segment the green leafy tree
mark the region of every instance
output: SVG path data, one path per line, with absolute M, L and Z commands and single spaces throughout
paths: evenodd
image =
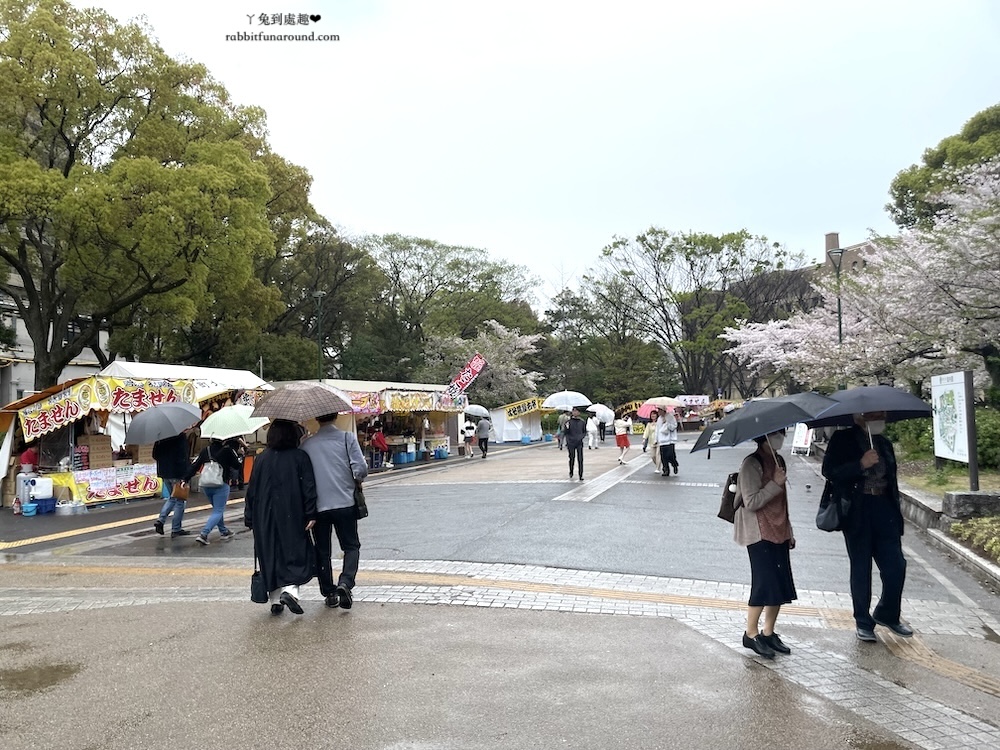
M 717 236 L 704 233 L 677 233 L 654 227 L 632 239 L 618 238 L 604 249 L 599 271 L 605 287 L 618 279 L 630 288 L 642 311 L 634 320 L 641 337 L 656 343 L 673 358 L 684 393 L 731 392 L 736 365 L 724 351 L 727 345 L 718 335 L 737 320 L 768 318 L 778 310 L 794 308 L 809 290 L 802 274 L 786 272 L 801 265 L 803 258 L 744 230 Z M 628 297 L 607 295 L 603 306 L 631 307 Z
M 891 201 L 886 207 L 894 222 L 902 228 L 920 227 L 928 229 L 946 206 L 938 197 L 940 193 L 954 186 L 955 168 L 968 166 L 986 161 L 1000 154 L 1000 105 L 994 105 L 974 115 L 957 134 L 945 138 L 936 147 L 925 149 L 921 164 L 908 167 L 897 174 L 890 186 Z
M 181 326 L 196 319 L 198 308 L 191 300 L 209 295 L 214 278 L 229 277 L 234 294 L 246 294 L 255 261 L 274 250 L 265 207 L 272 195 L 266 170 L 240 140 L 255 115 L 239 111 L 201 65 L 172 61 L 137 24 L 119 25 L 102 10 L 80 10 L 61 0 L 10 0 L 0 6 L 0 216 L 0 260 L 8 269 L 0 288 L 13 299 L 35 348 L 35 389 L 56 383 L 64 366 L 97 340 L 100 329 L 136 309 L 141 300 L 150 319 L 168 314 Z M 148 302 L 159 296 L 162 306 Z

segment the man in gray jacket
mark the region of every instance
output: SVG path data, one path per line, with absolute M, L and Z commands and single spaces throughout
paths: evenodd
M 319 416 L 320 429 L 300 445 L 312 461 L 318 495 L 316 524 L 313 530 L 317 557 L 317 578 L 327 606 L 350 609 L 353 601 L 351 592 L 354 586 L 360 558 L 360 545 L 353 493 L 355 486 L 360 486 L 368 473 L 367 465 L 355 434 L 338 429 L 334 424 L 337 414 Z M 344 555 L 343 566 L 338 582 L 334 584 L 332 574 L 332 532 L 335 532 Z

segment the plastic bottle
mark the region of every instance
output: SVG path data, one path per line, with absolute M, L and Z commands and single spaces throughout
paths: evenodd
M 23 515 L 22 504 L 20 498 L 15 496 L 12 505 L 13 515 Z

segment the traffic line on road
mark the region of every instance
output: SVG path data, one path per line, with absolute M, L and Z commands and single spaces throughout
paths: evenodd
M 574 489 L 552 499 L 557 501 L 590 502 L 628 477 L 648 466 L 643 462 L 632 461 L 618 466 L 590 481 L 586 481 Z
M 160 516 L 156 515 L 143 516 L 74 529 L 27 539 L 5 542 L 0 542 L 0 551 L 53 541 L 75 537 L 96 532 L 109 530 L 142 523 L 149 524 Z M 186 509 L 186 513 L 211 510 L 211 504 Z

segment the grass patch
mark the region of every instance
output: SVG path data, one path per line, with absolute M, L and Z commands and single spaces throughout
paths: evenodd
M 900 479 L 910 486 L 929 493 L 942 495 L 949 491 L 968 491 L 970 486 L 968 469 L 966 465 L 949 462 L 941 469 L 936 469 L 934 459 L 925 457 L 908 458 L 901 454 L 898 458 L 898 474 Z M 985 491 L 1000 491 L 1000 470 L 981 470 L 979 472 L 979 489 Z

